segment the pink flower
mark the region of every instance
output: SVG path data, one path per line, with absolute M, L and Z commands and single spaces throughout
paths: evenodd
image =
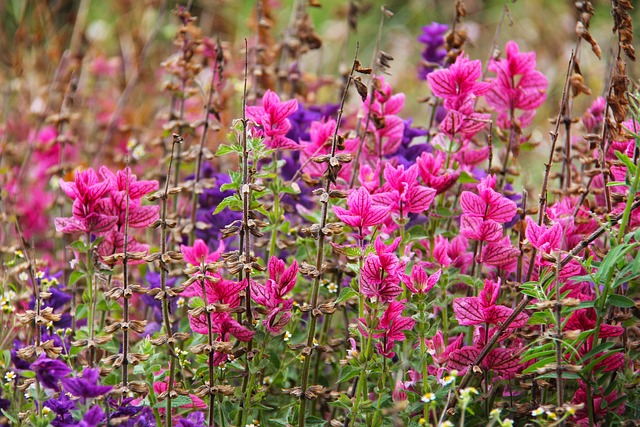
M 533 247 L 539 251 L 548 254 L 555 250 L 559 250 L 562 242 L 562 227 L 557 223 L 550 227 L 540 226 L 528 216 L 526 220 L 527 227 L 526 228 L 525 235 Z
M 460 171 L 455 171 L 451 169 L 444 170 L 445 162 L 445 155 L 439 151 L 435 154 L 423 152 L 421 156 L 416 159 L 416 163 L 418 166 L 419 173 L 426 186 L 430 187 L 436 190 L 437 194 L 443 193 L 445 191 L 455 184 L 460 175 Z
M 419 293 L 425 294 L 431 290 L 437 283 L 441 276 L 442 270 L 438 270 L 430 276 L 426 272 L 424 268 L 424 263 L 416 263 L 413 267 L 410 276 L 403 273 L 400 275 L 408 289 L 414 294 Z
M 382 224 L 389 213 L 389 207 L 373 205 L 371 196 L 365 187 L 360 187 L 359 189 L 351 191 L 347 199 L 348 210 L 337 206 L 333 206 L 334 212 L 339 219 L 349 226 L 359 230 L 366 234 L 367 227 L 376 226 Z
M 92 168 L 87 169 L 89 170 L 77 172 L 73 182 L 60 181 L 60 185 L 63 191 L 73 200 L 72 217 L 68 218 L 55 218 L 55 222 L 56 230 L 63 233 L 82 232 L 88 233 L 103 234 L 114 228 L 118 222 L 118 217 L 114 215 L 108 215 L 98 212 L 98 206 L 102 198 L 111 190 L 113 184 L 109 181 L 101 180 Z
M 404 331 L 413 329 L 415 322 L 412 318 L 401 316 L 405 306 L 402 302 L 394 301 L 389 304 L 375 330 L 380 330 L 383 332 L 373 333 L 373 337 L 383 341 L 376 343 L 376 348 L 381 355 L 388 358 L 393 358 L 395 355 L 393 348 L 396 341 L 402 341 L 406 339 Z M 360 322 L 364 335 L 368 337 L 369 333 L 363 327 L 366 323 L 361 317 Z
M 205 242 L 201 239 L 196 239 L 193 246 L 191 247 L 185 245 L 181 245 L 181 250 L 185 261 L 193 266 L 199 266 L 208 263 L 215 262 L 220 258 L 220 254 L 225 250 L 224 242 L 221 242 L 219 248 L 215 251 L 210 253 L 209 249 Z
M 496 181 L 495 176 L 491 175 L 483 179 L 477 186 L 477 194 L 467 191 L 462 192 L 460 199 L 460 204 L 464 214 L 469 217 L 475 217 L 484 220 L 491 220 L 502 224 L 512 220 L 518 208 L 515 203 L 494 190 Z
M 519 119 L 521 128 L 529 125 L 533 117 L 532 111 L 539 107 L 546 100 L 546 91 L 548 84 L 547 78 L 540 72 L 536 70 L 536 52 L 521 53 L 517 44 L 513 41 L 509 41 L 506 46 L 506 59 L 493 59 L 487 68 L 497 74 L 492 87 L 486 97 L 488 104 L 495 108 L 502 116 L 499 120 L 510 126 L 507 116 L 517 109 L 526 111 Z
M 482 66 L 479 60 L 470 61 L 467 55 L 461 54 L 451 66 L 447 69 L 443 69 L 432 72 L 427 77 L 433 94 L 445 100 L 444 106 L 448 109 L 456 110 L 463 100 L 467 99 L 470 95 L 479 96 L 488 92 L 491 87 L 489 83 L 475 81 L 482 77 Z
M 514 311 L 510 308 L 495 304 L 497 300 L 500 289 L 500 278 L 496 283 L 486 278 L 485 286 L 477 297 L 464 297 L 456 298 L 453 302 L 453 306 L 455 317 L 461 325 L 499 324 L 504 322 Z M 508 328 L 512 329 L 524 326 L 528 320 L 528 316 L 521 312 Z
M 451 138 L 460 137 L 463 139 L 470 139 L 481 130 L 485 128 L 491 117 L 489 114 L 475 113 L 474 106 L 476 98 L 473 96 L 468 96 L 466 99 L 460 100 L 456 109 L 450 109 L 445 117 L 440 124 L 440 131 Z
M 378 235 L 374 245 L 376 251 L 375 254 L 369 254 L 366 258 L 361 273 L 361 277 L 360 292 L 366 297 L 384 302 L 388 302 L 394 300 L 402 291 L 400 284 L 400 275 L 404 270 L 404 264 L 393 253 L 400 243 L 401 238 L 396 238 L 391 245 L 386 246 Z
M 298 264 L 295 259 L 291 266 L 287 269 L 285 262 L 275 257 L 271 257 L 268 266 L 269 277 L 264 285 L 254 281 L 251 282 L 251 296 L 254 301 L 268 309 L 267 315 L 263 323 L 266 329 L 273 334 L 278 334 L 289 321 L 292 315 L 291 310 L 293 303 L 293 298 L 285 298 L 286 295 L 292 291 L 295 285 L 298 268 Z
M 265 137 L 265 143 L 268 148 L 275 149 L 299 149 L 300 147 L 296 142 L 290 139 L 285 136 L 291 128 L 291 123 L 287 118 L 295 112 L 298 107 L 298 103 L 295 99 L 281 103 L 279 96 L 271 90 L 267 90 L 262 99 L 262 107 L 247 107 L 247 117 L 252 120 L 261 128 L 258 134 Z
M 250 341 L 253 337 L 255 333 L 239 323 L 227 312 L 215 312 L 211 314 L 212 331 L 216 336 L 216 341 L 223 342 L 229 342 L 232 337 L 245 342 Z M 208 325 L 205 313 L 199 316 L 189 316 L 189 323 L 192 330 L 201 334 L 208 334 Z M 216 366 L 227 360 L 227 354 L 216 352 L 214 358 L 214 362 Z
M 390 206 L 390 211 L 399 213 L 403 216 L 409 213 L 421 213 L 429 208 L 435 197 L 437 191 L 432 188 L 423 186 L 418 183 L 418 166 L 414 164 L 410 168 L 405 171 L 404 165 L 400 165 L 396 168 L 388 162 L 385 166 L 384 175 L 386 182 L 382 188 L 382 192 L 373 195 L 373 199 L 379 204 Z
M 310 130 L 310 142 L 305 145 L 300 155 L 301 163 L 306 163 L 310 158 L 325 154 L 330 154 L 330 148 L 333 136 L 336 126 L 336 121 L 332 119 L 325 122 L 315 121 L 311 123 Z M 319 177 L 323 175 L 325 167 L 310 160 L 304 170 L 314 177 Z

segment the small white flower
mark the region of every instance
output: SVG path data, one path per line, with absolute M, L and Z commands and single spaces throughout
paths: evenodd
M 269 376 L 265 376 L 263 379 L 263 384 L 266 385 L 270 385 L 272 382 L 272 378 Z
M 327 287 L 329 293 L 336 293 L 338 289 L 338 287 L 335 283 L 331 282 Z
M 501 422 L 501 426 L 506 427 L 513 427 L 514 423 L 515 422 L 511 419 L 506 419 Z
M 183 297 L 179 297 L 176 303 L 178 308 L 180 308 L 184 307 L 185 303 L 185 299 Z
M 27 281 L 29 277 L 27 273 L 25 272 L 21 272 L 18 277 L 20 280 L 25 282 Z
M 5 313 L 9 314 L 15 312 L 15 307 L 11 305 L 3 305 L 2 307 L 2 311 Z
M 552 420 L 556 420 L 557 418 L 557 414 L 553 412 L 549 411 L 546 411 L 545 413 L 548 418 Z
M 463 389 L 460 391 L 461 397 L 462 399 L 467 400 L 471 399 L 472 395 L 477 395 L 478 393 L 477 389 L 473 387 L 470 387 Z
M 5 380 L 8 382 L 12 382 L 17 376 L 14 371 L 10 371 L 5 374 Z
M 501 409 L 499 408 L 495 408 L 490 412 L 490 416 L 493 418 L 495 418 L 499 417 L 500 413 L 501 413 Z
M 452 427 L 455 425 L 451 422 L 449 421 L 445 421 L 439 426 L 444 427 Z
M 290 339 L 292 335 L 289 331 L 285 331 L 283 340 L 286 342 L 288 342 Z
M 37 271 L 35 275 L 37 279 L 43 279 L 45 274 L 43 271 Z
M 531 415 L 534 417 L 536 417 L 543 414 L 544 413 L 544 409 L 541 407 L 538 408 L 532 411 Z
M 429 393 L 425 393 L 421 398 L 421 401 L 425 403 L 429 403 L 435 400 L 436 399 L 436 395 L 434 393 L 428 392 Z
M 132 157 L 136 160 L 140 160 L 146 153 L 144 146 L 140 145 L 139 145 L 135 147 L 135 148 L 132 152 Z
M 24 258 L 24 255 L 22 251 L 20 250 L 16 250 L 15 252 L 14 250 L 14 255 L 19 258 Z
M 52 411 L 49 407 L 46 406 L 42 408 L 42 413 L 44 416 L 48 416 Z
M 455 380 L 455 376 L 449 375 L 446 376 L 439 380 L 442 385 L 445 386 L 452 384 Z

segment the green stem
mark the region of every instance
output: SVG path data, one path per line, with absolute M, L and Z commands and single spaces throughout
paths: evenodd
M 640 186 L 640 166 L 636 165 L 635 176 L 632 184 L 629 189 L 629 193 L 623 214 L 622 219 L 620 223 L 618 235 L 618 240 L 622 241 L 624 234 L 626 230 L 626 227 L 629 222 L 630 215 L 632 210 L 632 206 L 635 199 L 635 196 Z

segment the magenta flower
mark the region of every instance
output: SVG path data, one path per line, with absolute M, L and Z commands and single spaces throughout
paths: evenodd
M 311 139 L 304 147 L 300 154 L 300 159 L 303 164 L 313 157 L 325 154 L 330 154 L 330 150 L 332 139 L 336 126 L 336 120 L 330 119 L 325 122 L 315 121 L 311 123 L 309 134 Z M 325 166 L 311 161 L 306 165 L 304 170 L 314 177 L 319 177 L 323 175 Z
M 112 189 L 112 182 L 101 180 L 92 168 L 85 171 L 78 171 L 75 176 L 74 182 L 67 182 L 60 179 L 60 185 L 63 191 L 73 200 L 72 217 L 68 218 L 55 218 L 55 226 L 57 231 L 65 233 L 79 232 L 99 234 L 103 234 L 112 229 L 116 226 L 118 219 L 115 215 L 104 214 L 98 212 L 98 206 L 101 200 Z
M 267 90 L 262 99 L 262 106 L 247 107 L 247 117 L 255 122 L 260 127 L 257 136 L 264 136 L 266 147 L 273 149 L 300 149 L 298 143 L 290 139 L 285 136 L 291 128 L 291 124 L 287 117 L 291 116 L 298 108 L 298 103 L 295 99 L 281 103 L 279 96 L 271 90 Z
M 416 163 L 418 166 L 419 174 L 426 186 L 435 189 L 438 194 L 442 193 L 454 185 L 460 175 L 460 171 L 455 171 L 451 169 L 445 170 L 445 155 L 439 151 L 435 154 L 423 152 L 421 156 L 416 159 Z
M 373 333 L 373 337 L 382 340 L 376 344 L 376 348 L 379 353 L 385 357 L 392 359 L 395 355 L 393 348 L 396 341 L 402 341 L 406 339 L 404 331 L 413 329 L 416 321 L 409 317 L 403 317 L 402 312 L 405 307 L 402 302 L 392 301 L 388 306 L 378 324 L 375 330 L 382 331 Z M 359 319 L 361 325 L 360 328 L 365 336 L 369 336 L 369 332 L 364 328 L 365 324 L 365 319 Z
M 440 278 L 442 270 L 438 270 L 430 276 L 426 272 L 424 268 L 424 263 L 416 263 L 413 267 L 410 275 L 408 275 L 401 273 L 402 280 L 410 291 L 415 294 L 420 293 L 425 294 L 435 286 Z
M 495 108 L 500 114 L 498 121 L 501 127 L 511 127 L 509 115 L 517 109 L 526 112 L 519 117 L 520 127 L 525 127 L 529 125 L 533 117 L 533 111 L 545 101 L 548 84 L 547 78 L 540 72 L 536 70 L 536 52 L 521 53 L 516 42 L 510 40 L 506 46 L 506 59 L 491 60 L 488 69 L 497 74 L 490 91 L 486 96 L 488 104 Z
M 390 210 L 403 216 L 409 213 L 421 213 L 429 208 L 435 197 L 436 193 L 434 189 L 420 185 L 418 181 L 418 166 L 414 164 L 405 171 L 404 165 L 400 165 L 396 168 L 388 162 L 385 166 L 384 175 L 386 182 L 382 188 L 382 192 L 373 195 L 373 200 L 382 205 L 390 206 Z
M 245 342 L 250 341 L 255 333 L 239 323 L 227 312 L 215 312 L 210 315 L 212 323 L 212 331 L 216 336 L 215 340 L 219 342 L 228 342 L 232 336 L 241 341 Z M 203 314 L 199 316 L 189 316 L 189 323 L 192 330 L 196 332 L 204 335 L 208 334 L 208 326 L 206 316 L 207 315 Z M 226 361 L 228 356 L 225 353 L 215 352 L 214 359 L 214 363 L 216 366 Z
M 483 179 L 477 186 L 477 194 L 467 191 L 462 192 L 460 199 L 460 204 L 464 214 L 469 217 L 479 218 L 485 221 L 491 220 L 501 224 L 511 221 L 516 213 L 517 207 L 515 203 L 494 190 L 496 181 L 495 176 L 491 175 Z
M 451 66 L 447 69 L 443 69 L 432 72 L 427 77 L 433 94 L 445 100 L 444 106 L 448 109 L 456 110 L 461 103 L 471 95 L 478 97 L 488 92 L 491 87 L 489 83 L 475 81 L 482 77 L 482 66 L 479 60 L 470 61 L 467 55 L 461 54 Z
M 367 227 L 376 226 L 382 224 L 389 213 L 389 207 L 374 205 L 372 197 L 365 187 L 360 187 L 359 189 L 351 191 L 347 199 L 348 210 L 337 206 L 333 206 L 334 212 L 339 219 L 349 226 L 359 230 L 366 235 Z
M 386 246 L 378 235 L 374 245 L 376 252 L 368 255 L 365 259 L 361 274 L 360 292 L 366 297 L 384 302 L 388 302 L 394 300 L 402 291 L 400 284 L 400 274 L 404 272 L 405 264 L 398 259 L 393 253 L 400 243 L 401 237 L 396 238 L 391 245 Z
M 510 316 L 513 311 L 511 308 L 495 304 L 497 300 L 500 289 L 500 278 L 496 283 L 486 278 L 484 287 L 477 297 L 464 297 L 456 298 L 453 303 L 454 314 L 460 325 L 465 325 L 498 324 L 502 323 Z M 512 329 L 524 326 L 528 320 L 528 316 L 521 312 L 508 328 Z
M 186 262 L 193 266 L 199 266 L 208 263 L 215 262 L 220 258 L 220 254 L 224 251 L 225 247 L 223 241 L 217 250 L 210 253 L 208 246 L 202 239 L 196 239 L 193 246 L 191 247 L 185 245 L 181 245 L 181 251 Z
M 527 225 L 525 233 L 526 237 L 534 248 L 543 253 L 549 253 L 560 248 L 562 241 L 562 229 L 560 224 L 556 223 L 552 226 L 548 228 L 545 226 L 540 226 L 528 216 L 525 221 Z
M 464 139 L 470 139 L 481 130 L 485 128 L 491 117 L 490 114 L 477 113 L 474 109 L 475 100 L 475 96 L 469 96 L 458 101 L 455 109 L 451 108 L 440 124 L 440 131 L 451 138 L 460 137 Z
M 284 326 L 288 323 L 292 316 L 291 309 L 293 305 L 293 298 L 285 298 L 286 295 L 292 291 L 295 285 L 298 268 L 298 264 L 295 259 L 291 266 L 287 269 L 285 262 L 275 257 L 271 257 L 268 266 L 269 277 L 264 285 L 254 281 L 251 284 L 252 297 L 256 303 L 264 306 L 269 310 L 263 323 L 266 330 L 274 334 L 278 334 Z

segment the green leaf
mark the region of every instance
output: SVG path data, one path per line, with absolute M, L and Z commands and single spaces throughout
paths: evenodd
M 316 417 L 312 416 L 306 416 L 305 421 L 306 425 L 315 426 L 325 426 L 327 423 L 327 421 L 321 418 Z
M 457 183 L 462 184 L 470 183 L 474 183 L 478 182 L 473 176 L 468 173 L 463 171 L 460 175 L 457 181 Z
M 88 246 L 82 241 L 78 240 L 73 242 L 68 247 L 78 252 L 85 252 L 88 250 Z
M 70 276 L 68 286 L 72 286 L 79 280 L 84 276 L 84 274 L 78 271 L 73 271 Z
M 564 372 L 562 373 L 562 377 L 563 379 L 576 380 L 581 379 L 580 375 L 576 373 L 572 372 Z M 557 375 L 554 371 L 553 373 L 549 373 L 536 377 L 536 379 L 540 379 L 557 378 Z
M 578 363 L 582 363 L 586 361 L 595 355 L 601 352 L 603 352 L 609 349 L 615 345 L 615 343 L 611 341 L 606 341 L 608 342 L 604 342 L 597 346 L 587 353 L 580 359 Z
M 11 421 L 12 421 L 13 425 L 20 425 L 20 424 L 17 418 L 13 416 L 8 412 L 4 409 L 1 410 L 1 411 L 4 416 Z
M 539 351 L 539 349 L 532 349 L 527 352 L 527 353 L 531 352 L 531 354 L 527 354 L 521 358 L 520 362 L 522 363 L 530 360 L 542 358 L 551 356 L 555 355 L 555 350 L 551 349 L 552 350 Z
M 627 297 L 622 295 L 612 294 L 607 299 L 607 304 L 610 305 L 623 308 L 631 308 L 635 306 L 635 304 L 633 300 Z
M 536 372 L 537 369 L 542 368 L 548 365 L 556 363 L 556 359 L 556 356 L 546 357 L 535 363 L 531 365 L 522 372 L 525 374 Z
M 335 304 L 338 304 L 345 301 L 353 297 L 356 297 L 357 295 L 356 291 L 353 288 L 349 287 L 344 287 L 340 293 L 339 297 L 336 299 Z
M 188 396 L 186 396 L 181 395 L 173 399 L 171 403 L 171 407 L 174 408 L 186 405 L 193 403 L 191 398 Z M 165 408 L 166 406 L 166 401 L 161 401 L 163 402 L 159 402 L 153 407 L 154 409 Z
M 231 205 L 233 198 L 235 198 L 235 194 L 227 197 L 220 202 L 216 208 L 212 215 L 215 215 L 222 211 L 225 208 Z
M 225 145 L 226 144 L 221 144 L 215 154 L 215 156 L 221 156 L 230 153 L 236 153 L 238 152 L 235 146 Z
M 361 371 L 361 369 L 362 368 L 349 365 L 345 365 L 342 370 L 338 379 L 338 384 L 342 383 L 351 379 L 359 375 Z

